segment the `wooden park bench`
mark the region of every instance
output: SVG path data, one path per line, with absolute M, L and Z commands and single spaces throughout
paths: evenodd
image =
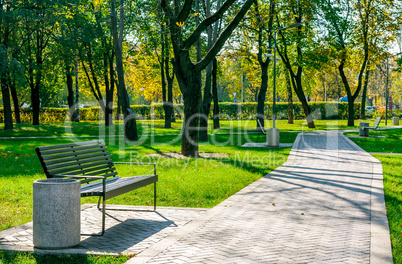
M 369 131 L 372 130 L 377 130 L 378 127 L 381 121 L 382 117 L 377 117 L 372 127 L 368 127 L 368 126 L 362 128 L 363 130 L 363 136 L 368 137 L 369 135 Z
M 105 201 L 114 197 L 153 183 L 154 185 L 154 210 L 156 210 L 156 183 L 158 179 L 156 172 L 156 164 L 150 163 L 113 162 L 103 140 L 96 140 L 83 142 L 51 146 L 37 147 L 36 151 L 47 178 L 69 178 L 81 180 L 81 197 L 99 196 L 98 209 L 100 209 L 100 203 L 103 199 L 102 214 L 102 236 L 105 231 L 105 217 L 106 205 Z M 154 169 L 153 174 L 129 177 L 119 177 L 114 164 L 124 164 L 153 165 Z

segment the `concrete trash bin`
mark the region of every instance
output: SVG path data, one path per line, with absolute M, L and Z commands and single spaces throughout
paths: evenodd
M 72 179 L 52 179 L 36 180 L 33 184 L 33 243 L 35 247 L 45 249 L 59 249 L 72 247 L 78 245 L 80 241 L 80 181 Z
M 364 131 L 364 127 L 368 127 L 369 125 L 369 123 L 364 122 L 360 122 L 362 123 L 359 123 L 359 136 L 365 136 Z
M 395 126 L 399 126 L 399 117 L 394 117 L 392 118 L 393 122 L 394 127 Z
M 271 128 L 266 130 L 266 135 L 267 143 L 268 147 L 277 147 L 279 146 L 280 134 L 279 129 L 275 128 Z

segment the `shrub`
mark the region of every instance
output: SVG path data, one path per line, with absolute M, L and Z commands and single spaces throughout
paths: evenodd
M 310 102 L 309 104 L 313 112 L 313 119 L 347 119 L 348 115 L 348 104 L 344 102 Z M 257 103 L 254 102 L 242 103 L 223 102 L 219 104 L 220 112 L 223 119 L 256 119 Z M 151 105 L 130 105 L 131 109 L 138 114 L 140 119 L 164 119 L 164 111 L 162 103 L 156 103 Z M 51 122 L 63 122 L 68 114 L 68 108 L 42 108 L 40 111 L 40 122 L 44 123 Z M 103 118 L 103 111 L 98 107 L 80 108 L 80 119 L 83 121 L 96 121 Z M 288 114 L 288 102 L 278 102 L 276 105 L 277 119 L 286 119 Z M 305 114 L 299 101 L 293 104 L 294 119 L 303 119 Z M 32 123 L 32 109 L 21 109 L 21 122 Z M 264 114 L 266 118 L 272 118 L 272 102 L 266 102 L 264 108 Z M 183 118 L 183 105 L 179 104 L 175 106 L 175 114 L 177 118 Z M 359 118 L 360 103 L 355 103 L 355 118 Z M 3 108 L 0 108 L 0 123 L 4 123 L 4 113 Z M 374 116 L 384 115 L 385 108 L 377 111 Z M 401 111 L 395 110 L 395 115 L 401 116 Z M 210 118 L 212 118 L 212 114 L 213 104 L 211 106 Z M 117 112 L 115 107 L 114 116 L 117 117 Z M 13 118 L 15 118 L 13 111 Z

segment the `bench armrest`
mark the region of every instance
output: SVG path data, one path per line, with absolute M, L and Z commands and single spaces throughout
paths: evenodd
M 154 167 L 154 175 L 158 175 L 156 173 L 156 164 L 154 163 L 149 163 L 133 162 L 114 162 L 114 164 L 128 164 L 143 165 L 153 165 Z

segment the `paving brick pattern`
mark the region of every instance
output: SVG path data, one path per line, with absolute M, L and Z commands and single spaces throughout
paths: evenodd
M 128 263 L 335 263 L 370 263 L 371 215 L 370 211 L 373 174 L 373 163 L 368 159 L 368 155 L 357 149 L 343 136 L 337 132 L 315 132 L 301 135 L 295 143 L 288 161 L 282 166 L 214 208 L 217 212 L 192 231 L 167 246 L 158 250 L 148 250 L 128 261 Z M 392 261 L 389 255 L 384 258 Z
M 17 228 L 0 232 L 0 248 L 7 250 L 28 251 L 32 251 L 48 253 L 74 253 L 85 254 L 89 253 L 100 254 L 137 254 L 141 252 L 145 249 L 161 240 L 171 233 L 183 226 L 206 211 L 205 209 L 159 208 L 157 212 L 145 211 L 120 211 L 111 210 L 107 211 L 106 224 L 106 233 L 102 236 L 82 236 L 80 244 L 76 247 L 68 249 L 58 250 L 42 250 L 33 248 L 32 233 L 32 222 Z M 84 205 L 81 214 L 81 232 L 86 234 L 97 233 L 101 231 L 101 213 L 97 210 L 96 205 Z M 138 207 L 122 206 L 110 205 L 111 208 L 139 209 Z

